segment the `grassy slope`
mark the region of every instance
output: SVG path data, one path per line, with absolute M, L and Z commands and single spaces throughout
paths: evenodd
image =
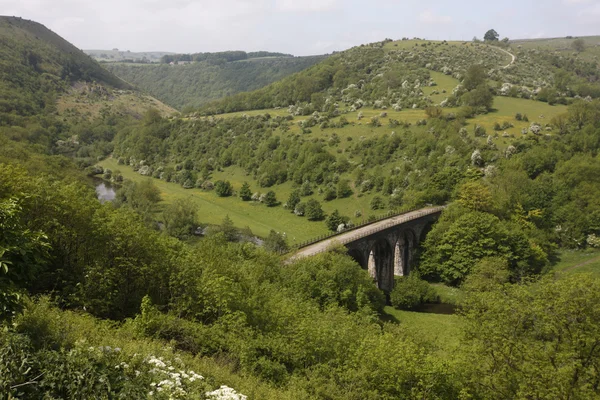
M 432 314 L 398 310 L 392 307 L 388 306 L 384 311 L 389 319 L 395 320 L 406 329 L 410 332 L 412 337 L 418 337 L 422 341 L 434 344 L 437 348 L 437 354 L 444 358 L 448 358 L 459 346 L 460 342 L 462 321 L 460 316 L 456 315 L 452 315 Z
M 107 108 L 114 112 L 128 114 L 136 118 L 140 118 L 148 109 L 153 108 L 157 109 L 163 116 L 168 116 L 178 112 L 171 107 L 148 95 L 145 95 L 135 91 L 127 90 L 109 90 L 110 95 L 99 98 L 87 95 L 85 91 L 85 84 L 81 84 L 75 85 L 58 99 L 57 110 L 61 116 L 68 116 L 74 109 L 79 114 L 88 116 L 94 118 L 100 115 L 101 110 Z
M 560 53 L 570 54 L 574 52 L 572 44 L 578 37 L 571 38 L 573 39 L 561 38 L 531 39 L 532 40 L 517 40 L 511 41 L 511 46 L 520 46 L 527 49 L 539 48 L 542 49 L 559 51 Z M 584 51 L 578 55 L 583 59 L 589 61 L 593 61 L 600 62 L 600 36 L 588 36 L 586 37 L 581 37 L 584 41 L 586 45 L 585 51 Z
M 200 214 L 202 222 L 214 224 L 221 222 L 225 215 L 229 214 L 237 227 L 249 226 L 256 234 L 264 237 L 272 228 L 279 232 L 286 232 L 291 243 L 301 242 L 327 232 L 323 222 L 310 222 L 303 218 L 297 217 L 281 207 L 269 208 L 256 204 L 243 202 L 236 198 L 219 198 L 213 192 L 207 193 L 196 189 L 186 190 L 176 184 L 155 180 L 168 202 L 176 198 L 189 198 L 193 193 L 193 199 L 201 208 Z M 493 127 L 494 122 L 510 121 L 516 126 L 506 131 L 516 137 L 521 136 L 521 128 L 528 128 L 530 123 L 514 121 L 514 113 L 519 112 L 528 114 L 531 121 L 537 120 L 542 123 L 565 111 L 565 106 L 554 106 L 531 100 L 497 97 L 495 101 L 496 111 L 469 121 L 468 129 L 472 131 L 473 125 L 479 124 L 485 127 L 489 134 L 494 134 Z M 392 118 L 413 123 L 426 117 L 424 110 L 403 110 L 399 112 L 387 109 L 388 117 L 381 119 L 383 126 L 376 128 L 366 125 L 371 116 L 377 116 L 383 111 L 366 108 L 362 110 L 364 117 L 362 121 L 357 121 L 357 113 L 347 114 L 346 118 L 355 124 L 340 129 L 336 128 L 321 129 L 317 127 L 312 127 L 312 132 L 304 137 L 329 138 L 335 131 L 342 141 L 337 148 L 331 147 L 332 153 L 338 149 L 345 150 L 349 144 L 363 137 L 376 137 L 391 133 L 393 129 L 387 127 L 388 119 Z M 357 224 L 364 217 L 378 213 L 369 209 L 370 200 L 377 194 L 355 194 L 348 198 L 324 202 L 320 195 L 311 196 L 321 201 L 324 211 L 330 212 L 337 208 L 345 215 L 354 217 L 355 211 L 360 210 L 363 217 L 351 219 Z M 230 167 L 221 172 L 214 172 L 212 180 L 230 180 L 236 191 L 240 189 L 244 181 L 249 181 L 253 191 L 265 192 L 270 189 L 259 189 L 258 184 L 237 167 Z M 128 167 L 116 165 L 115 160 L 107 160 L 101 163 L 105 167 L 121 170 L 126 178 L 137 180 L 145 179 Z M 281 203 L 285 202 L 293 188 L 290 182 L 272 187 Z M 245 112 L 249 115 L 255 115 L 267 112 L 273 115 L 288 115 L 286 110 L 271 109 Z M 501 137 L 495 140 L 499 148 L 504 148 L 509 145 L 512 139 Z M 455 84 L 454 80 L 444 76 L 446 81 L 440 80 L 439 91 L 444 83 L 451 89 Z M 300 129 L 295 123 L 287 135 L 300 134 Z M 244 112 L 220 115 L 225 118 L 244 114 Z M 293 122 L 297 122 L 307 117 L 295 117 Z M 384 171 L 391 169 L 393 165 L 384 166 Z M 537 118 L 543 114 L 545 119 Z M 396 131 L 401 132 L 400 127 Z
M 45 72 L 60 76 L 64 65 L 68 62 L 77 65 L 79 70 L 84 70 L 90 78 L 116 88 L 131 89 L 129 85 L 106 70 L 83 52 L 67 41 L 41 24 L 21 18 L 0 16 L 0 37 L 10 41 L 14 41 L 27 48 L 29 52 L 41 57 L 40 69 Z
M 262 236 L 267 235 L 270 229 L 287 233 L 291 243 L 302 241 L 327 232 L 322 222 L 309 222 L 304 218 L 297 217 L 280 207 L 269 209 L 261 205 L 243 202 L 236 198 L 220 199 L 213 193 L 207 193 L 197 190 L 186 190 L 175 184 L 170 184 L 156 180 L 157 184 L 165 194 L 165 198 L 168 202 L 177 197 L 189 198 L 193 194 L 194 201 L 201 207 L 201 221 L 208 223 L 220 223 L 226 214 L 230 215 L 236 225 L 240 227 L 248 226 L 256 233 Z M 378 116 L 384 111 L 366 107 L 360 110 L 365 117 L 359 122 L 357 118 L 358 112 L 350 113 L 344 115 L 351 124 L 343 128 L 330 128 L 321 130 L 318 126 L 311 128 L 312 133 L 302 134 L 297 123 L 309 117 L 301 116 L 294 117 L 293 124 L 288 133 L 277 135 L 294 135 L 301 134 L 307 139 L 318 138 L 329 139 L 333 133 L 338 135 L 341 141 L 337 146 L 329 148 L 332 153 L 345 151 L 349 145 L 363 138 L 378 137 L 395 131 L 401 134 L 403 128 L 391 128 L 387 126 L 390 118 L 415 123 L 419 120 L 426 118 L 425 111 L 420 109 L 405 109 L 398 112 L 390 109 L 386 110 L 387 117 L 381 118 L 382 127 L 372 127 L 367 124 L 371 117 Z M 494 104 L 495 111 L 468 121 L 467 130 L 472 133 L 474 125 L 479 124 L 486 128 L 489 135 L 497 133 L 493 130 L 494 123 L 510 122 L 516 126 L 505 131 L 510 135 L 520 138 L 522 128 L 528 128 L 531 122 L 548 123 L 553 116 L 566 112 L 566 106 L 553 106 L 537 101 L 503 97 L 496 97 Z M 369 203 L 376 193 L 355 195 L 346 199 L 337 199 L 330 202 L 323 202 L 320 195 L 313 196 L 322 202 L 324 210 L 328 212 L 338 209 L 345 215 L 353 217 L 358 209 L 363 217 L 352 219 L 357 223 L 365 216 L 377 213 L 369 209 Z M 460 81 L 438 72 L 431 72 L 431 76 L 436 82 L 438 86 L 423 88 L 426 95 L 436 90 L 441 93 L 432 97 L 435 102 L 442 102 Z M 222 172 L 215 172 L 212 178 L 213 182 L 220 179 L 231 181 L 235 190 L 239 190 L 244 181 L 249 181 L 253 191 L 259 191 L 258 185 L 239 168 L 231 167 Z M 252 115 L 268 113 L 274 116 L 285 116 L 289 114 L 286 109 L 269 109 L 223 114 L 218 117 L 226 118 L 245 114 Z M 272 187 L 281 203 L 285 202 L 292 189 L 291 182 Z M 112 169 L 120 169 L 126 177 L 134 179 L 144 179 L 125 166 L 117 166 L 114 161 L 108 160 L 102 164 Z M 415 47 L 421 44 L 417 41 L 400 41 L 386 44 L 386 49 L 391 50 Z M 505 138 L 501 136 L 494 140 L 499 149 L 505 148 L 513 141 L 512 137 Z M 513 118 L 517 112 L 528 115 L 530 122 L 518 122 Z M 391 163 L 382 167 L 385 172 L 391 170 L 395 165 Z M 499 61 L 508 64 L 511 58 L 508 54 Z M 449 46 L 465 46 L 460 42 L 450 42 Z M 455 109 L 444 109 L 445 113 L 455 112 Z M 482 146 L 487 138 L 480 138 Z M 353 178 L 347 174 L 341 178 Z M 269 189 L 262 189 L 263 194 Z
M 553 271 L 570 274 L 571 273 L 591 273 L 600 275 L 600 250 L 589 251 L 565 250 L 559 254 L 559 260 L 553 267 Z
M 219 224 L 223 221 L 225 215 L 229 215 L 236 226 L 242 228 L 248 225 L 254 233 L 260 236 L 267 236 L 271 229 L 288 234 L 288 240 L 293 244 L 326 233 L 326 228 L 324 222 L 309 222 L 304 218 L 297 217 L 280 206 L 271 208 L 252 202 L 244 202 L 237 197 L 220 198 L 213 192 L 205 192 L 198 189 L 185 189 L 178 184 L 165 182 L 157 179 L 152 180 L 160 190 L 164 201 L 167 204 L 178 198 L 186 199 L 197 205 L 199 218 L 202 223 Z M 130 167 L 117 164 L 116 160 L 109 159 L 101 162 L 101 165 L 114 171 L 119 170 L 126 179 L 137 181 L 149 179 L 138 174 Z M 240 174 L 233 173 L 228 177 L 234 184 L 234 188 L 238 190 L 241 186 L 240 181 L 244 177 Z M 278 195 L 284 192 L 278 190 Z

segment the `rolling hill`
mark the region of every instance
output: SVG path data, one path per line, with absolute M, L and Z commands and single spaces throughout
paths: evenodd
M 143 161 L 143 175 L 161 179 L 160 186 L 169 202 L 184 196 L 205 211 L 204 222 L 219 223 L 227 213 L 237 226 L 248 226 L 262 236 L 271 229 L 287 233 L 292 243 L 325 233 L 327 229 L 323 223 L 307 222 L 297 204 L 317 200 L 328 215 L 338 210 L 355 224 L 372 215 L 403 207 L 416 207 L 431 203 L 442 204 L 452 198 L 455 189 L 468 175 L 490 175 L 505 158 L 524 159 L 528 166 L 537 148 L 544 148 L 544 138 L 560 138 L 564 130 L 564 117 L 568 105 L 577 102 L 577 98 L 598 96 L 596 78 L 598 70 L 585 61 L 536 49 L 512 48 L 505 49 L 481 43 L 405 40 L 382 42 L 356 47 L 330 57 L 318 64 L 253 92 L 239 94 L 206 104 L 197 111 L 172 121 L 164 121 L 155 134 L 142 129 L 116 136 L 114 158 L 103 163 L 107 168 L 121 170 L 124 176 L 134 179 Z M 229 181 L 238 192 L 246 181 L 258 198 L 272 189 L 283 206 L 267 209 L 259 202 L 243 202 L 237 197 L 220 197 L 208 189 L 215 181 Z M 481 66 L 483 91 L 468 87 L 472 65 Z M 473 102 L 473 93 L 482 93 L 490 102 L 487 106 Z M 531 177 L 537 176 L 536 167 L 529 166 Z
M 60 113 L 66 110 L 77 112 L 80 107 L 82 112 L 94 116 L 98 112 L 90 112 L 90 104 L 95 103 L 95 110 L 116 102 L 123 113 L 127 114 L 135 99 L 139 99 L 138 103 L 146 103 L 144 107 L 132 107 L 131 114 L 140 115 L 142 109 L 157 107 L 166 114 L 175 111 L 146 96 L 135 92 L 132 86 L 108 71 L 83 52 L 41 24 L 16 17 L 0 17 L 0 110 L 6 122 L 34 115 L 45 110 L 50 113 L 55 111 L 57 104 Z M 81 92 L 81 87 L 86 87 L 85 93 Z
M 208 102 L 238 93 L 250 91 L 260 88 L 287 76 L 307 68 L 325 59 L 327 56 L 297 57 L 258 57 L 230 62 L 221 59 L 192 63 L 184 65 L 115 63 L 105 64 L 106 68 L 121 78 L 177 109 L 196 108 Z

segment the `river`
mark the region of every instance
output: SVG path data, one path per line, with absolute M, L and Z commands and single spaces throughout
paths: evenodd
M 107 202 L 111 202 L 115 200 L 116 196 L 116 188 L 109 183 L 105 181 L 98 178 L 94 178 L 93 180 L 95 187 L 97 197 L 102 203 Z

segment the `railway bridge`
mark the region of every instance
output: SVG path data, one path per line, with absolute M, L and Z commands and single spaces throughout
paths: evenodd
M 380 289 L 389 292 L 393 289 L 394 281 L 394 276 L 401 276 L 409 274 L 416 249 L 432 225 L 438 218 L 444 208 L 443 206 L 420 209 L 391 217 L 348 231 L 309 245 L 298 250 L 289 260 L 308 257 L 327 251 L 335 245 L 342 244 L 348 249 L 348 254 L 356 260 L 363 268 L 368 270 Z

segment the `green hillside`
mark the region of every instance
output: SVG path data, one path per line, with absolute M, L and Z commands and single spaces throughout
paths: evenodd
M 94 156 L 109 154 L 112 150 L 108 143 L 115 134 L 119 124 L 126 124 L 142 116 L 149 109 L 158 109 L 161 115 L 171 115 L 174 110 L 152 98 L 133 90 L 133 87 L 108 71 L 95 61 L 71 44 L 39 23 L 14 17 L 0 17 L 0 128 L 11 139 L 32 142 L 50 151 L 63 154 L 77 154 L 89 164 Z
M 151 128 L 138 128 L 117 134 L 113 159 L 100 164 L 135 180 L 144 180 L 148 175 L 163 181 L 159 186 L 168 202 L 181 198 L 192 198 L 204 212 L 203 223 L 218 224 L 227 212 L 237 227 L 247 226 L 263 237 L 270 229 L 287 234 L 292 244 L 326 232 L 327 228 L 322 221 L 307 221 L 302 209 L 310 200 L 318 201 L 327 216 L 337 210 L 352 223 L 392 210 L 449 202 L 465 179 L 483 176 L 493 182 L 497 169 L 514 164 L 533 181 L 542 173 L 555 171 L 560 156 L 547 165 L 537 165 L 537 154 L 566 140 L 568 104 L 579 104 L 576 92 L 595 94 L 594 70 L 585 63 L 573 60 L 573 67 L 557 68 L 551 54 L 519 49 L 504 50 L 491 45 L 453 42 L 400 41 L 378 43 L 354 48 L 331 57 L 315 66 L 255 92 L 240 94 L 214 102 L 183 118 L 162 121 Z M 268 208 L 257 201 L 244 202 L 238 195 L 246 181 L 257 199 L 273 190 L 281 206 Z M 221 197 L 209 188 L 218 181 L 231 182 L 234 196 Z M 479 87 L 469 89 L 471 66 L 482 60 Z M 489 104 L 467 104 L 472 93 L 483 92 Z M 218 111 L 259 108 L 266 105 L 272 108 L 228 113 L 207 117 L 201 115 Z M 535 88 L 540 82 L 536 71 L 543 71 L 545 88 Z M 265 213 L 272 213 L 273 219 L 261 217 Z M 141 171 L 140 176 L 131 175 L 132 171 Z M 572 61 L 563 60 L 565 67 Z
M 8 19 L 1 42 L 0 185 L 0 394 L 11 399 L 229 399 L 233 400 L 496 399 L 591 399 L 600 397 L 600 281 L 598 273 L 600 240 L 600 114 L 595 65 L 575 57 L 536 49 L 503 49 L 485 44 L 388 40 L 351 49 L 267 87 L 214 102 L 188 114 L 167 115 L 168 107 L 129 89 L 87 57 L 82 59 L 40 25 Z M 300 239 L 384 212 L 430 204 L 448 204 L 412 257 L 410 275 L 394 277 L 394 288 L 386 293 L 341 247 L 310 258 L 286 262 L 279 254 Z M 114 202 L 99 202 L 89 176 L 97 176 L 118 186 Z M 372 247 L 377 268 L 391 263 L 393 253 L 380 253 L 378 244 Z M 438 307 L 455 315 L 423 313 Z M 264 238 L 259 242 L 245 226 Z
M 556 38 L 528 39 L 524 40 L 513 40 L 510 42 L 512 47 L 519 47 L 527 49 L 538 49 L 556 51 L 566 55 L 567 54 L 571 55 L 575 53 L 579 57 L 585 60 L 600 63 L 600 36 L 592 36 L 576 37 L 568 36 L 570 37 Z M 581 48 L 577 46 L 576 42 L 581 43 Z
M 235 62 L 228 62 L 223 59 L 208 61 L 195 62 L 183 65 L 175 65 L 163 64 L 157 65 L 135 64 L 104 64 L 108 69 L 116 75 L 166 103 L 178 109 L 189 108 L 196 108 L 207 102 L 241 92 L 251 91 L 260 88 L 294 73 L 307 68 L 323 60 L 326 56 L 313 56 L 311 57 L 257 57 Z

